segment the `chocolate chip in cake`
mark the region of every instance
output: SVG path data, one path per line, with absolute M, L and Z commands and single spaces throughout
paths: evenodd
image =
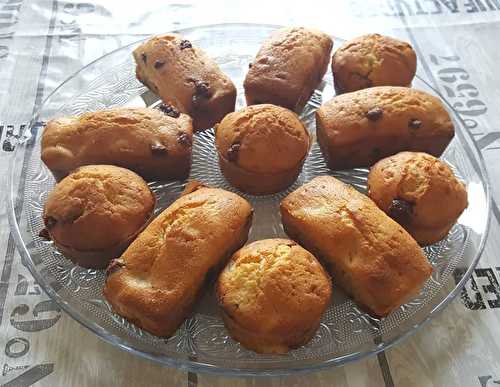
M 237 161 L 238 157 L 238 155 L 241 145 L 240 143 L 233 143 L 229 148 L 227 152 L 227 157 L 229 161 Z
M 190 41 L 188 40 L 182 40 L 180 44 L 180 48 L 181 50 L 189 48 L 192 48 L 192 45 Z
M 206 82 L 197 80 L 195 82 L 195 90 L 197 95 L 202 96 L 206 98 L 208 98 L 212 95 L 211 94 L 209 86 L 210 85 Z
M 165 64 L 165 62 L 160 60 L 156 60 L 154 64 L 154 68 L 158 70 L 158 69 L 162 68 Z
M 125 267 L 125 263 L 124 262 L 119 260 L 120 259 L 115 259 L 113 260 L 112 260 L 106 270 L 106 276 L 108 276 L 116 271 L 121 269 L 121 268 Z
M 405 200 L 401 199 L 394 199 L 391 203 L 388 210 L 388 215 L 401 225 L 406 225 L 410 223 L 413 212 L 413 204 Z
M 143 54 L 142 52 L 141 57 L 145 65 L 147 62 L 147 56 L 144 52 Z
M 191 139 L 188 134 L 184 133 L 185 132 L 182 132 L 178 133 L 177 139 L 179 143 L 180 144 L 184 146 L 191 146 L 192 142 Z
M 248 68 L 252 68 L 253 64 L 251 63 L 249 63 L 248 66 Z
M 56 225 L 57 221 L 54 217 L 50 216 L 49 216 L 43 220 L 47 229 L 49 230 L 51 229 Z
M 203 81 L 190 79 L 189 81 L 194 82 L 195 89 L 195 93 L 192 97 L 192 103 L 194 108 L 198 108 L 203 105 L 204 102 L 211 97 L 211 93 L 210 88 L 208 83 Z
M 48 228 L 44 228 L 39 232 L 38 236 L 42 238 L 47 240 L 51 240 L 50 235 L 47 229 Z
M 158 109 L 168 116 L 175 118 L 177 118 L 180 116 L 180 112 L 175 108 L 172 105 L 163 103 L 158 106 Z
M 408 123 L 408 127 L 411 129 L 415 130 L 420 128 L 422 126 L 422 122 L 420 120 L 416 119 L 410 119 Z
M 366 113 L 366 117 L 371 121 L 375 121 L 379 120 L 382 116 L 383 115 L 383 111 L 382 108 L 378 107 L 376 107 L 371 109 Z
M 155 144 L 152 144 L 151 147 L 151 151 L 154 156 L 164 156 L 168 154 L 168 152 L 167 148 L 163 145 L 159 143 Z
M 198 108 L 200 106 L 201 102 L 200 96 L 199 98 L 196 94 L 192 96 L 192 102 L 193 108 Z

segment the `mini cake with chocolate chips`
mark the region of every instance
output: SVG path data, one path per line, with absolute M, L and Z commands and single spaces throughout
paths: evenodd
M 58 183 L 48 197 L 44 207 L 43 218 L 45 229 L 44 234 L 49 237 L 63 254 L 77 264 L 87 268 L 105 268 L 110 260 L 119 256 L 145 226 L 152 215 L 155 204 L 155 197 L 144 180 L 132 171 L 111 165 L 91 165 L 81 167 Z
M 227 115 L 216 128 L 216 143 L 221 171 L 229 182 L 243 192 L 258 195 L 276 193 L 286 188 L 294 182 L 301 171 L 303 163 L 308 153 L 310 144 L 310 136 L 307 130 L 295 113 L 285 108 L 269 104 L 249 106 L 239 111 Z
M 61 117 L 48 122 L 43 132 L 41 158 L 58 181 L 75 169 L 83 165 L 100 164 L 116 165 L 132 170 L 146 179 L 182 179 L 187 177 L 191 168 L 192 136 L 193 129 L 191 118 L 169 105 L 162 104 L 156 108 L 119 108 L 86 113 L 78 116 Z
M 329 167 L 334 170 L 362 167 L 369 167 L 382 158 L 404 151 L 419 151 L 429 153 L 435 156 L 440 156 L 454 136 L 454 127 L 450 116 L 440 99 L 425 92 L 405 87 L 387 86 L 379 86 L 340 95 L 324 103 L 316 112 L 316 132 L 321 151 Z
M 154 37 L 140 45 L 133 53 L 136 64 L 136 75 L 138 79 L 165 102 L 172 105 L 181 112 L 188 114 L 192 117 L 195 130 L 202 130 L 210 128 L 228 113 L 234 111 L 236 96 L 236 88 L 230 79 L 221 71 L 216 62 L 189 41 L 177 34 L 167 34 Z
M 369 196 L 380 208 L 407 230 L 420 245 L 428 245 L 436 242 L 444 238 L 467 206 L 467 192 L 464 186 L 455 176 L 447 164 L 428 154 L 416 152 L 402 152 L 381 160 L 372 167 L 368 179 Z

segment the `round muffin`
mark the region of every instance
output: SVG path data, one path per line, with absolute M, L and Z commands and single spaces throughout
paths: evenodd
M 463 211 L 467 206 L 467 192 L 465 187 L 454 175 L 450 168 L 443 162 L 429 154 L 417 152 L 403 152 L 381 160 L 372 167 L 368 177 L 368 195 L 380 208 L 407 230 L 420 245 L 425 246 L 436 242 L 444 238 Z
M 294 182 L 301 171 L 303 163 L 308 153 L 310 144 L 310 135 L 296 114 L 288 109 L 270 104 L 262 104 L 247 107 L 239 111 L 228 114 L 216 128 L 216 143 L 221 171 L 231 184 L 244 192 L 257 195 L 276 193 L 286 188 Z
M 332 71 L 334 78 L 335 88 L 338 93 L 350 92 L 370 87 L 381 86 L 410 86 L 416 72 L 417 60 L 415 52 L 410 44 L 396 39 L 378 34 L 367 34 L 345 42 L 334 54 L 332 60 Z
M 119 167 L 108 165 L 90 165 L 79 168 L 59 182 L 48 196 L 44 209 L 43 220 L 48 234 L 60 251 L 78 265 L 89 268 L 105 268 L 111 259 L 118 257 L 126 248 L 147 223 L 151 216 L 155 205 L 155 197 L 144 180 L 132 171 Z
M 284 353 L 307 343 L 314 335 L 319 325 L 321 317 L 329 304 L 332 288 L 330 277 L 312 254 L 291 240 L 283 239 L 268 239 L 251 243 L 235 253 L 219 277 L 216 287 L 218 301 L 226 327 L 232 337 L 247 348 L 259 353 Z

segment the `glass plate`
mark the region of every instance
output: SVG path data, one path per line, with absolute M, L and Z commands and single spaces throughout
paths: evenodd
M 150 335 L 112 312 L 102 293 L 104 273 L 75 266 L 58 252 L 51 243 L 37 236 L 41 229 L 43 205 L 48 193 L 54 185 L 54 179 L 40 160 L 40 141 L 42 122 L 54 117 L 120 106 L 143 106 L 153 104 L 158 100 L 135 79 L 135 68 L 131 54 L 138 42 L 113 52 L 86 66 L 63 83 L 45 101 L 18 145 L 12 161 L 10 212 L 11 226 L 22 258 L 40 285 L 69 315 L 107 341 L 121 348 L 164 364 L 190 370 L 244 375 L 272 375 L 308 371 L 331 365 L 339 365 L 383 350 L 411 334 L 442 309 L 458 294 L 479 259 L 488 229 L 489 209 L 489 189 L 482 159 L 460 119 L 448 106 L 456 124 L 457 135 L 442 157 L 467 186 L 470 205 L 444 240 L 424 249 L 435 270 L 418 296 L 386 318 L 378 319 L 365 314 L 335 286 L 333 301 L 322 319 L 320 327 L 310 343 L 285 355 L 259 355 L 243 348 L 228 336 L 217 310 L 212 285 L 208 288 L 192 316 L 185 321 L 173 337 L 167 340 Z M 218 62 L 222 70 L 231 77 L 238 89 L 237 108 L 244 106 L 243 80 L 248 68 L 261 43 L 277 26 L 232 24 L 201 27 L 180 31 L 187 38 L 203 49 Z M 279 202 L 288 193 L 318 175 L 331 174 L 365 192 L 367 169 L 333 172 L 327 169 L 316 142 L 296 183 L 286 191 L 275 195 L 257 197 L 239 193 L 252 203 L 255 213 L 249 241 L 284 236 L 278 209 Z M 221 175 L 214 150 L 214 132 L 210 130 L 195 135 L 191 178 L 236 192 Z M 319 105 L 333 96 L 332 73 L 328 72 L 301 115 L 311 133 L 315 133 L 314 112 Z M 182 191 L 185 181 L 154 182 L 150 184 L 158 199 L 156 214 L 169 205 Z M 412 86 L 432 93 L 437 93 L 418 76 Z M 336 48 L 343 40 L 334 38 Z

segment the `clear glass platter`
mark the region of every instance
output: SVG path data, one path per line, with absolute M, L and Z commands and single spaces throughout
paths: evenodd
M 488 229 L 490 209 L 489 187 L 482 158 L 458 115 L 448 106 L 458 133 L 442 157 L 466 184 L 469 197 L 469 206 L 445 240 L 424 249 L 434 268 L 433 274 L 418 296 L 384 319 L 376 319 L 363 312 L 334 285 L 334 297 L 313 340 L 308 344 L 285 355 L 259 355 L 243 348 L 228 336 L 216 307 L 213 286 L 209 286 L 192 316 L 185 321 L 173 337 L 166 339 L 150 335 L 112 312 L 102 293 L 104 273 L 75 266 L 55 249 L 52 243 L 37 235 L 43 227 L 42 215 L 44 202 L 55 181 L 40 159 L 40 138 L 44 121 L 54 117 L 120 106 L 150 106 L 158 100 L 135 79 L 135 67 L 131 53 L 138 42 L 115 51 L 89 64 L 60 85 L 45 101 L 20 140 L 13 157 L 10 181 L 9 215 L 12 229 L 21 257 L 41 286 L 69 315 L 106 341 L 123 349 L 166 365 L 195 371 L 245 375 L 282 375 L 313 370 L 332 365 L 339 365 L 382 351 L 415 332 L 454 299 L 470 276 L 481 254 Z M 245 24 L 228 24 L 193 28 L 179 32 L 214 58 L 235 83 L 238 90 L 237 108 L 244 106 L 243 80 L 248 68 L 261 43 L 276 26 Z M 255 212 L 249 241 L 284 236 L 278 209 L 280 200 L 293 190 L 318 175 L 331 174 L 365 192 L 367 169 L 331 172 L 326 166 L 315 142 L 305 163 L 303 171 L 294 185 L 282 193 L 260 197 L 243 194 L 254 206 Z M 193 165 L 190 177 L 211 185 L 238 192 L 227 183 L 221 174 L 214 149 L 214 132 L 210 130 L 195 135 Z M 314 112 L 320 104 L 334 96 L 332 75 L 329 71 L 301 115 L 311 133 L 315 133 Z M 150 183 L 158 199 L 156 214 L 164 209 L 180 194 L 186 181 Z M 422 78 L 416 77 L 412 87 L 437 94 Z M 334 50 L 344 41 L 334 37 Z M 454 272 L 463 273 L 460 280 L 455 280 Z

